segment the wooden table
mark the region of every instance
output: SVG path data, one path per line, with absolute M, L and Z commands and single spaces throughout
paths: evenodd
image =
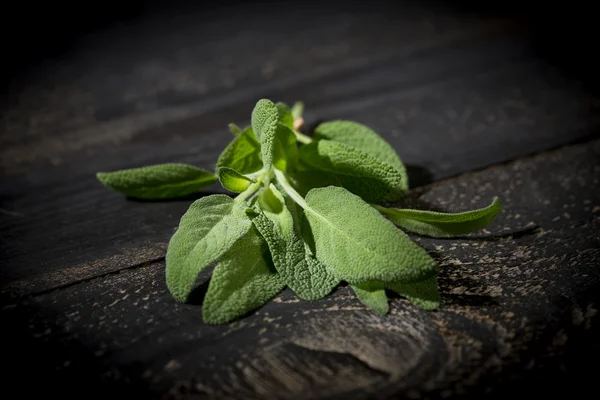
M 12 388 L 25 395 L 57 393 L 65 397 L 309 399 L 422 397 L 435 398 L 557 394 L 563 391 L 572 395 L 595 386 L 600 352 L 598 309 L 600 274 L 600 100 L 580 58 L 565 69 L 559 53 L 581 37 L 565 37 L 567 42 L 540 42 L 539 25 L 499 14 L 473 15 L 442 6 L 399 4 L 348 5 L 345 10 L 301 8 L 293 3 L 284 7 L 250 5 L 166 14 L 156 12 L 79 38 L 68 50 L 22 71 L 11 80 L 2 114 L 4 122 L 0 137 L 0 289 L 5 392 Z M 402 298 L 392 298 L 390 315 L 384 318 L 369 312 L 344 285 L 323 301 L 299 301 L 288 289 L 253 314 L 225 326 L 206 326 L 201 319 L 202 284 L 188 304 L 175 303 L 164 287 L 164 256 L 167 243 L 191 201 L 131 202 L 101 187 L 94 173 L 164 162 L 188 162 L 211 170 L 221 149 L 231 139 L 227 123 L 247 124 L 254 102 L 263 97 L 290 103 L 303 99 L 309 128 L 324 119 L 353 119 L 373 127 L 391 143 L 408 166 L 412 190 L 405 204 L 428 209 L 459 211 L 487 205 L 494 195 L 502 198 L 504 210 L 485 232 L 447 240 L 417 239 L 444 267 L 439 279 L 443 306 L 436 312 L 423 312 Z M 216 185 L 203 193 L 224 192 Z

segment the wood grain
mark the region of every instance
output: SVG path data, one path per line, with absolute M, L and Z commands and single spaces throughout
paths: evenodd
M 599 101 L 576 83 L 534 56 L 527 32 L 510 21 L 495 19 L 474 20 L 450 14 L 429 14 L 417 7 L 393 21 L 376 14 L 347 13 L 333 24 L 303 26 L 283 39 L 276 35 L 286 24 L 265 25 L 253 20 L 241 38 L 216 33 L 227 26 L 218 24 L 196 25 L 193 16 L 155 23 L 153 34 L 144 22 L 88 37 L 90 46 L 78 48 L 45 66 L 13 85 L 14 96 L 2 116 L 6 122 L 0 136 L 0 227 L 3 233 L 0 254 L 1 296 L 21 296 L 48 290 L 161 258 L 168 240 L 191 200 L 165 203 L 135 203 L 107 191 L 95 179 L 96 172 L 167 162 L 188 162 L 210 170 L 231 136 L 225 129 L 230 121 L 245 124 L 255 101 L 262 96 L 290 102 L 300 99 L 306 101 L 308 127 L 324 119 L 346 118 L 365 123 L 382 133 L 409 166 L 412 187 L 597 134 L 600 121 Z M 218 40 L 198 39 L 205 32 L 215 31 Z M 238 77 L 226 85 L 220 75 L 227 72 Z M 117 45 L 108 39 L 123 34 L 128 38 Z M 258 47 L 252 44 L 272 34 L 273 38 Z M 248 61 L 240 67 L 229 54 Z M 264 69 L 269 62 L 277 67 L 267 74 Z M 217 185 L 203 193 L 223 192 Z M 316 47 L 305 44 L 324 36 Z M 357 26 L 369 27 L 357 33 Z
M 449 240 L 418 239 L 444 267 L 439 279 L 443 302 L 440 311 L 423 312 L 401 298 L 392 299 L 390 316 L 382 318 L 364 308 L 345 286 L 323 301 L 305 302 L 286 291 L 259 310 L 229 325 L 207 326 L 202 322 L 200 305 L 205 283 L 200 286 L 190 304 L 178 304 L 169 296 L 164 284 L 164 263 L 158 262 L 99 278 L 4 307 L 1 314 L 19 337 L 31 337 L 31 343 L 20 349 L 7 349 L 16 383 L 19 374 L 31 374 L 33 357 L 40 360 L 39 369 L 50 382 L 43 390 L 49 394 L 55 387 L 68 396 L 68 381 L 94 385 L 99 396 L 131 393 L 148 398 L 233 398 L 266 399 L 396 398 L 501 397 L 509 393 L 539 394 L 578 393 L 586 389 L 599 368 L 581 361 L 599 355 L 597 308 L 600 252 L 600 179 L 600 140 L 541 154 L 439 182 L 411 192 L 408 204 L 455 212 L 487 204 L 496 194 L 504 203 L 503 211 L 486 232 Z

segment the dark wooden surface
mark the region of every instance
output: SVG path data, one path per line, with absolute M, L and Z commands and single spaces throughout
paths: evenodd
M 5 360 L 11 371 L 7 380 L 23 391 L 77 395 L 81 384 L 87 396 L 134 394 L 138 397 L 283 398 L 368 398 L 512 395 L 519 390 L 552 394 L 558 389 L 583 390 L 599 370 L 592 357 L 600 355 L 596 314 L 600 274 L 600 141 L 600 101 L 586 75 L 547 56 L 536 23 L 504 14 L 474 15 L 440 5 L 393 4 L 353 5 L 342 11 L 295 7 L 233 5 L 228 8 L 151 14 L 80 37 L 70 48 L 12 75 L 2 111 L 3 127 L 0 136 L 0 292 Z M 485 205 L 497 194 L 505 209 L 487 231 L 475 236 L 448 240 L 419 240 L 444 266 L 439 280 L 444 306 L 437 312 L 422 312 L 400 298 L 392 299 L 391 314 L 383 319 L 364 309 L 345 286 L 323 301 L 302 303 L 287 291 L 247 318 L 222 327 L 204 326 L 201 316 L 202 284 L 190 304 L 176 304 L 165 290 L 163 258 L 168 240 L 191 201 L 133 202 L 102 188 L 94 173 L 175 160 L 210 168 L 231 136 L 226 129 L 228 122 L 247 123 L 254 103 L 260 96 L 290 102 L 304 99 L 309 127 L 321 120 L 343 118 L 367 123 L 389 140 L 408 166 L 413 190 L 406 202 L 421 208 L 457 211 Z M 204 193 L 221 192 L 217 185 Z

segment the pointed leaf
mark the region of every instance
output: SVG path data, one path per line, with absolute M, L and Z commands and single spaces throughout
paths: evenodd
M 174 163 L 161 164 L 112 172 L 97 172 L 97 178 L 108 188 L 124 194 L 129 197 L 143 199 L 162 199 L 182 197 L 198 191 L 203 188 L 210 186 L 216 181 L 216 176 L 212 173 L 203 170 L 191 165 Z
M 185 301 L 191 290 L 200 271 L 214 262 L 220 257 L 241 237 L 249 230 L 252 224 L 245 213 L 245 206 L 224 195 L 211 195 L 195 201 L 181 219 L 178 229 L 169 242 L 166 258 L 166 272 L 167 286 L 173 297 L 180 302 Z
M 493 221 L 501 209 L 502 206 L 500 200 L 496 197 L 489 206 L 480 209 L 458 213 L 444 213 L 409 209 L 389 208 L 376 206 L 376 208 L 386 215 L 389 219 L 397 225 L 409 231 L 416 233 L 433 237 L 447 237 L 469 233 L 483 228 Z
M 397 283 L 389 283 L 385 284 L 386 288 L 390 289 L 402 296 L 405 297 L 416 305 L 426 310 L 432 310 L 439 307 L 440 301 L 436 278 L 433 277 L 426 280 L 417 282 L 405 283 L 395 282 Z
M 225 167 L 221 167 L 217 169 L 217 174 L 220 182 L 223 187 L 228 190 L 236 193 L 240 193 L 247 189 L 251 183 L 254 183 L 255 181 L 241 174 L 233 169 Z
M 254 134 L 252 128 L 248 127 L 238 136 L 233 139 L 220 155 L 216 165 L 217 169 L 223 167 L 227 167 L 235 170 L 242 174 L 247 174 L 255 172 L 259 170 L 263 167 L 261 157 L 261 147 Z
M 253 131 L 260 143 L 263 163 L 265 170 L 270 171 L 273 163 L 273 159 L 274 145 L 278 121 L 278 110 L 274 103 L 267 99 L 262 99 L 258 101 L 253 110 L 251 118 L 251 122 Z
M 351 285 L 359 300 L 366 306 L 372 309 L 381 315 L 385 315 L 388 313 L 389 309 L 388 299 L 383 284 L 376 282 L 364 282 L 366 283 Z
M 326 172 L 336 177 L 346 189 L 370 202 L 392 201 L 402 195 L 401 174 L 390 165 L 377 159 L 362 151 L 336 141 L 320 140 L 301 147 L 299 151 L 301 161 L 314 169 Z
M 353 121 L 336 120 L 326 122 L 317 126 L 314 135 L 315 139 L 325 139 L 337 141 L 353 147 L 367 153 L 377 159 L 390 165 L 400 173 L 401 177 L 401 184 L 402 192 L 406 192 L 409 186 L 409 182 L 405 167 L 393 147 L 378 134 L 367 126 Z
M 337 277 L 353 284 L 369 281 L 380 281 L 384 282 L 395 281 L 405 282 L 418 281 L 434 276 L 438 271 L 436 263 L 424 250 L 362 199 L 343 188 L 331 186 L 312 190 L 307 194 L 304 211 L 313 236 L 310 245 L 314 249 L 316 257 L 331 269 Z
M 255 229 L 252 228 L 225 253 L 214 270 L 203 304 L 203 320 L 209 324 L 221 324 L 231 321 L 248 313 L 260 307 L 274 297 L 285 287 L 285 283 L 272 267 L 268 250 L 266 244 Z

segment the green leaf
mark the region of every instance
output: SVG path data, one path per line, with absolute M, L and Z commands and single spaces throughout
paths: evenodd
M 231 133 L 237 136 L 241 135 L 243 131 L 235 124 L 234 123 L 230 123 L 228 126 L 229 129 Z
M 221 167 L 217 169 L 217 174 L 220 182 L 223 187 L 228 190 L 236 193 L 240 193 L 247 189 L 251 183 L 254 183 L 255 181 L 241 174 L 233 169 L 225 167 Z
M 260 143 L 262 157 L 264 168 L 265 170 L 270 171 L 273 163 L 273 155 L 275 143 L 275 139 L 278 123 L 278 109 L 274 103 L 267 99 L 262 99 L 258 101 L 253 110 L 251 118 L 251 123 L 253 131 Z
M 396 282 L 385 284 L 386 288 L 394 291 L 400 295 L 405 297 L 416 305 L 426 310 L 431 310 L 439 308 L 440 302 L 439 294 L 437 286 L 436 278 L 433 277 L 426 280 L 417 282 L 405 283 Z
M 274 265 L 284 281 L 301 299 L 308 300 L 321 299 L 331 292 L 335 286 L 339 285 L 340 280 L 310 253 L 310 249 L 302 239 L 298 228 L 300 222 L 296 223 L 295 204 L 291 199 L 285 199 L 276 188 L 272 187 L 273 198 L 279 201 L 280 205 L 269 210 L 256 208 L 252 218 L 253 223 L 267 243 L 273 258 Z M 273 213 L 273 209 L 280 210 Z M 294 212 L 290 211 L 291 207 Z
M 364 282 L 366 283 L 351 285 L 359 300 L 366 306 L 372 309 L 381 315 L 385 315 L 388 313 L 389 309 L 388 299 L 383 284 L 376 282 Z
M 242 174 L 247 174 L 255 172 L 259 170 L 263 167 L 261 157 L 261 147 L 254 134 L 252 128 L 248 127 L 240 135 L 233 139 L 220 155 L 215 168 L 227 167 L 235 170 Z
M 167 287 L 175 299 L 181 302 L 185 301 L 190 292 L 199 273 L 206 267 L 213 263 L 227 251 L 241 237 L 246 234 L 252 225 L 245 213 L 245 205 L 239 203 L 225 195 L 211 195 L 195 201 L 181 219 L 178 229 L 169 242 L 166 258 L 166 271 Z
M 424 280 L 438 273 L 436 262 L 424 250 L 362 199 L 343 188 L 331 186 L 312 190 L 306 195 L 304 210 L 313 237 L 309 242 L 314 249 L 316 257 L 331 269 L 337 277 L 352 284 L 370 281 L 393 282 L 408 282 Z
M 292 167 L 296 165 L 298 157 L 298 149 L 296 145 L 296 137 L 293 131 L 282 123 L 277 124 L 273 149 L 273 165 L 280 170 L 286 172 Z
M 401 176 L 399 172 L 387 163 L 380 161 L 366 153 L 340 142 L 327 140 L 320 140 L 301 147 L 299 151 L 301 161 L 312 168 L 322 171 L 334 176 L 340 181 L 342 186 L 357 195 L 369 202 L 391 201 L 398 198 L 402 193 Z
M 375 207 L 386 215 L 389 219 L 397 225 L 409 231 L 416 233 L 433 237 L 448 237 L 473 232 L 483 228 L 492 222 L 501 209 L 502 205 L 499 199 L 495 197 L 490 205 L 480 209 L 458 213 L 444 213 L 409 209 L 389 208 L 377 206 Z
M 221 324 L 231 321 L 248 313 L 260 307 L 276 295 L 285 287 L 285 283 L 273 268 L 266 244 L 255 229 L 251 228 L 248 232 L 231 247 L 223 256 L 214 270 L 203 304 L 203 320 L 209 324 Z
M 108 188 L 124 194 L 129 197 L 143 199 L 162 199 L 182 197 L 198 191 L 203 188 L 210 186 L 216 181 L 216 176 L 212 173 L 203 170 L 191 165 L 174 163 L 161 164 L 112 172 L 100 172 L 95 176 Z
M 295 103 L 294 103 L 291 109 L 291 113 L 293 117 L 293 119 L 298 119 L 303 117 L 304 107 L 304 103 L 302 102 L 297 102 Z
M 294 119 L 290 109 L 285 103 L 279 102 L 276 105 L 276 106 L 278 110 L 278 121 L 282 124 L 286 126 L 291 129 L 293 129 Z
M 377 159 L 390 165 L 399 172 L 401 179 L 401 187 L 403 193 L 407 191 L 409 186 L 409 182 L 405 167 L 394 148 L 378 134 L 370 128 L 362 124 L 352 121 L 336 120 L 322 123 L 315 128 L 314 138 L 333 140 L 346 144 L 369 154 Z
M 294 188 L 304 197 L 311 189 L 329 186 L 343 186 L 339 179 L 335 176 L 319 170 L 311 169 L 303 170 L 294 171 L 288 175 L 288 177 Z

